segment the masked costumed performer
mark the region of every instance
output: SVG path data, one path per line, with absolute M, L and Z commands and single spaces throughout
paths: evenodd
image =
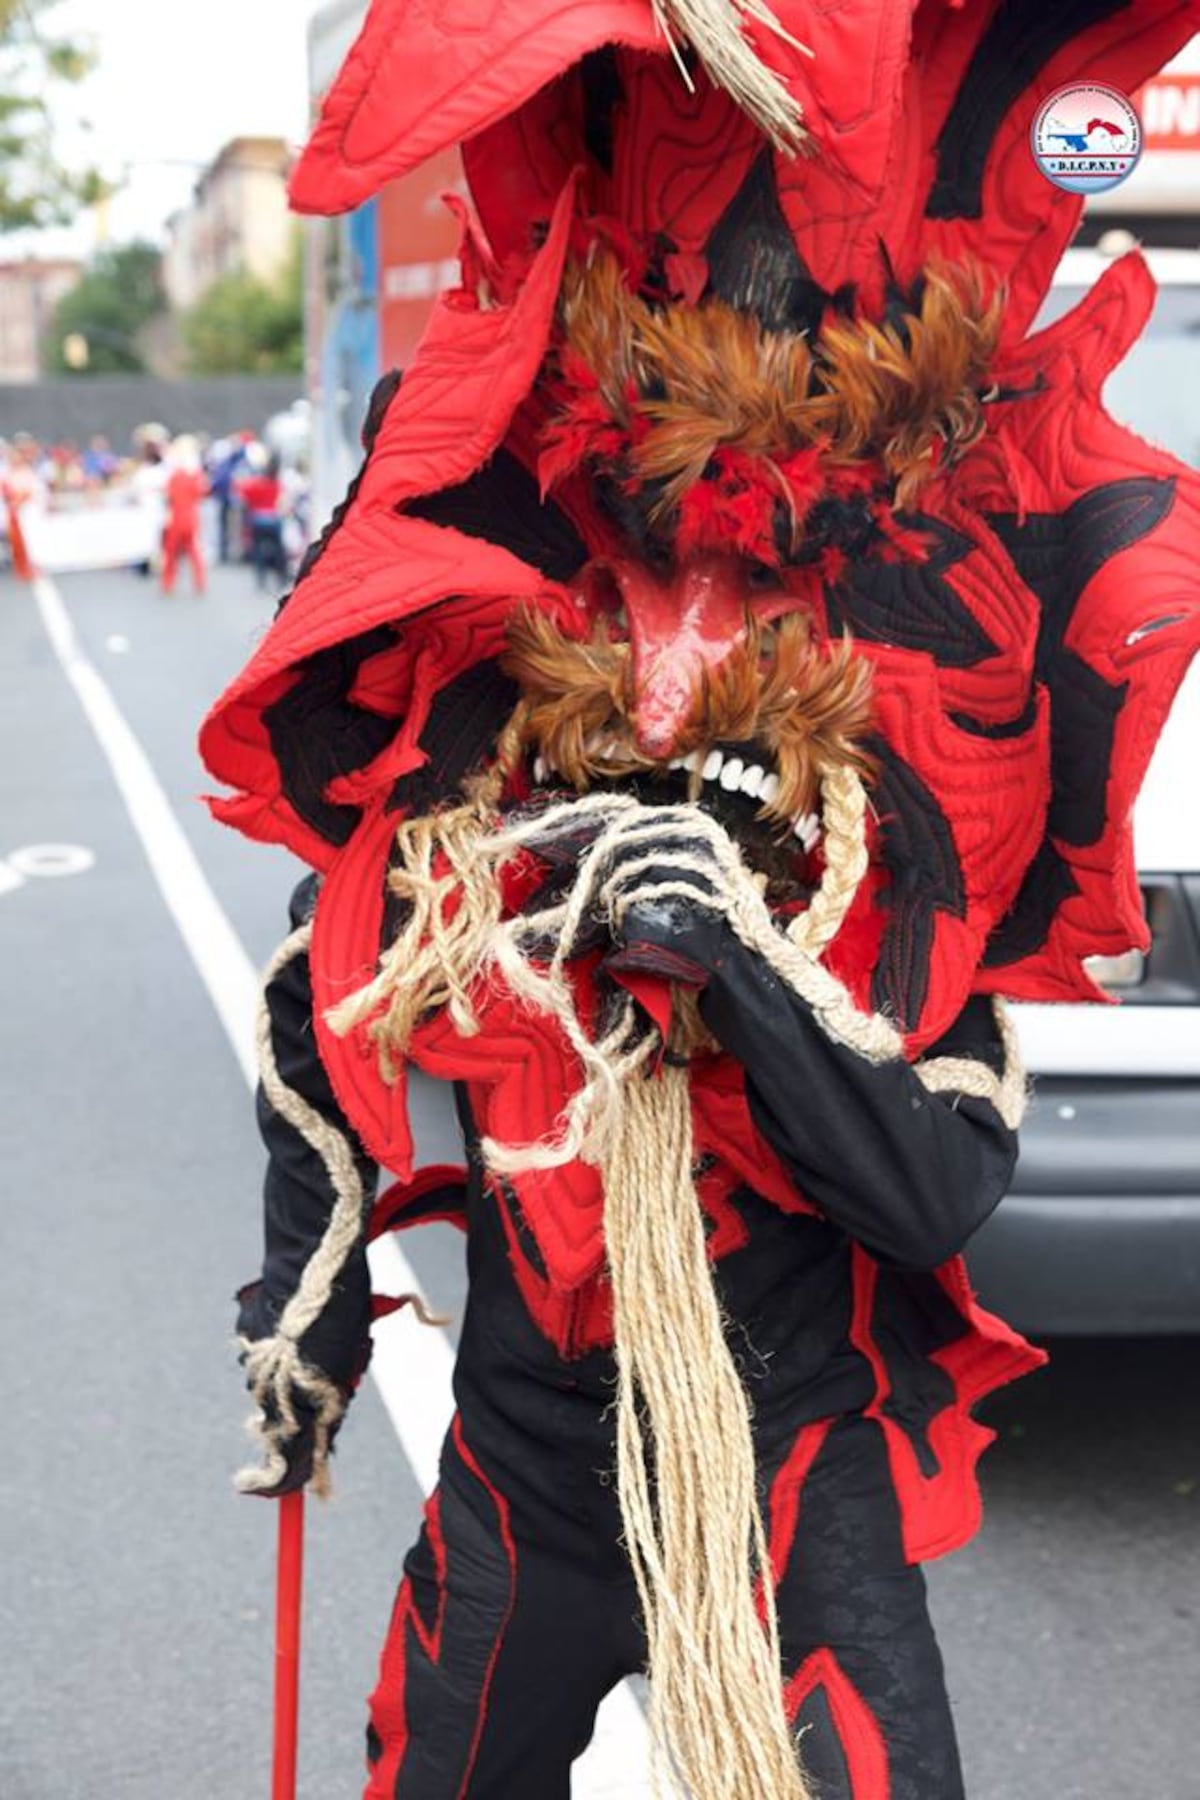
M 202 542 L 201 504 L 209 492 L 208 482 L 203 470 L 198 442 L 192 437 L 183 435 L 172 443 L 168 459 L 170 470 L 165 486 L 166 518 L 163 534 L 163 558 L 161 585 L 164 594 L 172 594 L 180 566 L 185 559 L 190 562 L 193 590 L 198 598 L 205 592 L 206 574 Z
M 1026 140 L 1039 99 L 1084 68 L 1133 89 L 1195 28 L 1193 5 L 865 0 L 747 12 L 621 0 L 551 9 L 522 0 L 465 21 L 377 0 L 293 184 L 302 208 L 345 208 L 448 143 L 465 146 L 463 284 L 440 303 L 412 368 L 376 393 L 364 469 L 258 651 L 204 727 L 208 765 L 234 789 L 219 816 L 313 865 L 265 989 L 260 1116 L 269 1152 L 265 1271 L 243 1294 L 240 1327 L 267 1455 L 244 1485 L 266 1495 L 326 1481 L 331 1442 L 369 1354 L 368 1234 L 450 1215 L 468 1232 L 469 1290 L 440 1485 L 407 1563 L 370 1711 L 368 1796 L 418 1800 L 564 1796 L 604 1692 L 646 1666 L 659 1775 L 702 1800 L 957 1800 L 963 1781 L 919 1564 L 966 1541 L 978 1523 L 976 1400 L 1040 1358 L 973 1299 L 958 1253 L 1009 1182 L 1025 1088 L 999 996 L 1095 998 L 1082 959 L 1146 939 L 1131 858 L 1129 810 L 1199 628 L 1196 479 L 1105 416 L 1099 386 L 1141 328 L 1153 295 L 1141 261 L 1123 260 L 1077 310 L 1041 334 L 1029 329 L 1079 210 L 1037 173 Z M 465 1167 L 415 1171 L 404 1095 L 409 1065 L 454 1084 Z M 378 1166 L 399 1178 L 373 1205 Z

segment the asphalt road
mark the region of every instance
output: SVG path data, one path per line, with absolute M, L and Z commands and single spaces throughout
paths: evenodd
M 28 589 L 0 581 L 0 945 L 5 1003 L 0 1048 L 0 1135 L 7 1172 L 0 1277 L 0 1348 L 8 1424 L 0 1485 L 0 1797 L 16 1800 L 258 1800 L 269 1792 L 273 1508 L 231 1494 L 245 1408 L 231 1346 L 231 1290 L 257 1268 L 260 1158 L 244 1077 L 149 865 L 129 813 Z M 985 1462 L 986 1523 L 977 1544 L 929 1573 L 962 1738 L 971 1800 L 1200 1800 L 1195 1714 L 1200 1648 L 1200 1341 L 1057 1344 L 1051 1369 L 991 1404 L 999 1441 Z M 80 644 L 148 756 L 218 901 L 253 961 L 262 963 L 284 930 L 293 865 L 212 825 L 196 797 L 205 784 L 191 747 L 200 713 L 242 661 L 270 612 L 242 570 L 220 574 L 207 600 L 166 602 L 129 574 L 68 578 L 58 584 Z M 362 1713 L 404 1549 L 416 1530 L 421 1491 L 374 1386 L 364 1386 L 342 1439 L 335 1502 L 310 1510 L 301 1791 L 306 1800 L 351 1800 L 360 1790 Z M 456 1241 L 434 1227 L 405 1244 L 424 1286 L 451 1310 L 461 1301 L 461 1259 Z M 78 845 L 95 859 L 78 873 L 51 877 L 36 846 Z M 434 1096 L 422 1122 L 433 1155 L 447 1127 Z

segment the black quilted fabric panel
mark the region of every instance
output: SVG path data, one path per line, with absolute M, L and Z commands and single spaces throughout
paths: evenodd
M 1048 832 L 1065 843 L 1082 848 L 1097 841 L 1105 828 L 1107 775 L 1111 764 L 1116 721 L 1127 692 L 1126 685 L 1110 683 L 1064 643 L 1085 587 L 1111 557 L 1150 534 L 1170 510 L 1175 492 L 1174 481 L 1135 476 L 1087 491 L 1063 513 L 1029 513 L 1022 522 L 1012 513 L 990 515 L 989 521 L 1008 551 L 1021 577 L 1039 598 L 1043 609 L 1037 654 L 1037 675 L 1051 693 L 1052 791 Z
M 888 919 L 872 984 L 872 1004 L 905 1027 L 920 1018 L 928 986 L 929 959 L 938 909 L 962 918 L 966 913 L 966 890 L 950 826 L 935 796 L 913 770 L 878 736 L 868 746 L 878 762 L 874 796 L 880 819 L 880 850 L 890 878 Z
M 946 524 L 920 515 L 903 515 L 900 522 L 934 540 L 927 561 L 887 563 L 867 558 L 854 565 L 845 579 L 827 590 L 826 602 L 831 634 L 848 628 L 857 638 L 928 653 L 945 667 L 970 667 L 998 652 L 994 644 L 944 577 L 947 570 L 971 552 L 973 546 L 969 539 Z

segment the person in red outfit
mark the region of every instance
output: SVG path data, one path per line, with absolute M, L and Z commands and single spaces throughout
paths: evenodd
M 238 1332 L 264 1456 L 239 1482 L 260 1496 L 328 1486 L 332 1440 L 370 1357 L 372 1320 L 406 1298 L 372 1294 L 367 1239 L 438 1217 L 465 1229 L 469 1279 L 439 1484 L 406 1561 L 369 1711 L 366 1800 L 566 1800 L 601 1699 L 622 1676 L 647 1669 L 656 1790 L 703 1800 L 964 1800 L 966 1789 L 921 1564 L 970 1540 L 979 1523 L 977 1402 L 1045 1358 L 976 1301 L 960 1252 L 1008 1187 L 1026 1092 L 1011 1024 L 993 998 L 1095 998 L 1084 960 L 1107 946 L 1147 945 L 1128 819 L 1157 731 L 1200 638 L 1200 479 L 1105 414 L 1100 392 L 1148 316 L 1153 283 L 1136 255 L 1116 262 L 1074 311 L 1029 335 L 1082 202 L 1045 181 L 1027 146 L 1043 97 L 1087 69 L 1132 92 L 1192 33 L 1199 1 L 957 0 L 501 0 L 439 7 L 375 0 L 290 189 L 302 209 L 344 211 L 443 147 L 463 147 L 463 282 L 440 300 L 410 366 L 380 383 L 366 422 L 367 461 L 265 636 L 202 730 L 217 817 L 310 863 L 260 1015 L 263 1272 L 241 1290 Z M 463 1159 L 419 1169 L 406 1096 L 410 1071 L 453 1085 Z
M 37 471 L 38 450 L 35 442 L 25 434 L 19 434 L 14 443 L 12 462 L 0 478 L 0 490 L 8 512 L 8 532 L 13 571 L 21 581 L 32 582 L 37 572 L 29 552 L 21 515 L 25 506 L 41 494 L 43 485 Z
M 283 546 L 282 486 L 278 456 L 268 456 L 261 446 L 251 446 L 247 453 L 248 472 L 235 485 L 249 525 L 251 557 L 256 573 L 257 586 L 261 589 L 266 588 L 268 575 L 273 571 L 282 582 L 287 576 L 287 561 Z
M 208 482 L 202 470 L 198 444 L 193 437 L 180 437 L 173 443 L 170 455 L 171 469 L 166 486 L 166 520 L 164 530 L 161 587 L 165 596 L 173 593 L 180 562 L 185 558 L 190 562 L 194 591 L 198 597 L 205 592 L 206 574 L 200 531 L 200 504 L 208 491 Z

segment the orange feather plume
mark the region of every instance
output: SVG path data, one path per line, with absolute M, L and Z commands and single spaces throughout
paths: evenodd
M 704 675 L 672 755 L 715 743 L 754 743 L 770 756 L 780 779 L 779 793 L 760 812 L 763 818 L 787 822 L 813 806 L 823 774 L 849 766 L 869 776 L 873 762 L 862 744 L 872 726 L 871 666 L 855 653 L 850 639 L 818 645 L 806 616 L 794 612 L 769 626 L 753 623 L 717 669 Z M 547 615 L 527 609 L 511 620 L 503 666 L 521 687 L 522 697 L 514 723 L 514 741 L 539 755 L 581 792 L 600 779 L 614 779 L 661 766 L 636 748 L 632 723 L 636 708 L 630 645 L 611 639 L 602 621 L 585 640 L 567 638 Z
M 788 498 L 787 461 L 814 447 L 829 467 L 873 464 L 903 509 L 944 457 L 960 455 L 984 430 L 983 394 L 998 341 L 1004 294 L 986 292 L 979 273 L 945 268 L 927 269 L 911 309 L 879 323 L 864 318 L 830 319 L 813 342 L 804 334 L 768 331 L 752 316 L 715 299 L 656 307 L 630 290 L 616 257 L 604 253 L 567 273 L 561 303 L 560 387 L 566 402 L 548 430 L 543 472 L 548 481 L 585 462 L 617 463 L 633 484 L 658 484 L 657 517 L 673 509 L 721 451 L 736 451 L 752 461 L 781 497 Z

